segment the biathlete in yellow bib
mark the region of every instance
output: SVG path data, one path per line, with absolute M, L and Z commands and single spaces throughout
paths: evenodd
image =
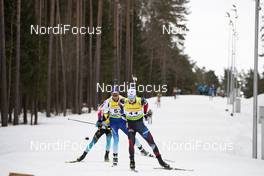
M 110 120 L 110 125 L 112 133 L 113 139 L 113 164 L 114 166 L 117 165 L 118 161 L 118 149 L 119 139 L 119 135 L 118 133 L 119 129 L 123 131 L 126 135 L 128 135 L 128 131 L 126 125 L 126 119 L 125 119 L 121 116 L 120 109 L 121 111 L 120 104 L 121 103 L 119 103 L 121 99 L 125 99 L 119 93 L 118 87 L 116 86 L 114 86 L 111 95 L 111 97 L 104 101 L 103 109 L 104 117 L 105 118 Z M 151 154 L 144 149 L 137 139 L 135 139 L 135 143 L 138 148 L 142 154 L 146 156 L 151 155 Z
M 139 133 L 148 143 L 153 150 L 154 153 L 160 165 L 165 168 L 170 168 L 170 166 L 165 162 L 163 160 L 160 153 L 158 148 L 154 141 L 152 135 L 149 130 L 145 125 L 143 121 L 143 117 L 147 117 L 148 115 L 148 104 L 146 99 L 145 98 L 137 97 L 136 94 L 136 90 L 134 89 L 129 89 L 127 94 L 127 98 L 123 99 L 120 100 L 120 106 L 122 110 L 122 115 L 126 118 L 127 122 L 128 133 L 129 145 L 130 163 L 130 167 L 133 171 L 135 168 L 134 151 L 135 137 L 136 133 Z

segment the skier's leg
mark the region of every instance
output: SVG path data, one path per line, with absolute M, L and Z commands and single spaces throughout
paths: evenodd
M 131 169 L 135 169 L 134 153 L 134 151 L 135 137 L 136 133 L 134 129 L 128 125 L 128 133 L 129 147 L 130 167 Z
M 113 142 L 113 165 L 117 165 L 118 161 L 118 148 L 119 140 L 119 136 L 118 132 L 120 124 L 119 119 L 110 119 L 110 125 L 112 130 Z
M 154 141 L 153 137 L 149 130 L 148 129 L 144 124 L 143 121 L 139 121 L 141 122 L 137 123 L 136 130 L 148 143 L 152 149 L 153 151 L 153 152 L 158 160 L 159 164 L 165 168 L 169 168 L 170 166 L 165 162 L 163 160 L 160 153 L 158 148 Z
M 106 147 L 105 150 L 106 148 L 104 159 L 107 163 L 109 160 L 109 155 L 111 144 L 111 137 L 112 139 L 111 129 L 107 129 L 109 130 L 106 130 Z
M 105 132 L 103 129 L 98 129 L 94 135 L 94 136 L 92 140 L 87 146 L 85 150 L 82 155 L 78 158 L 77 157 L 77 161 L 81 161 L 85 158 L 87 154 L 96 143 L 98 140 Z
M 150 153 L 143 148 L 142 143 L 141 145 L 139 141 L 135 136 L 135 144 L 141 153 L 143 155 L 148 156 L 152 156 Z M 120 128 L 128 137 L 128 129 L 126 125 L 126 124 L 125 120 L 124 122 L 120 127 Z
M 120 128 L 128 137 L 128 129 L 126 125 L 126 122 L 125 121 L 121 123 Z M 143 150 L 142 146 L 137 138 L 135 138 L 135 144 L 141 152 L 142 148 Z
M 155 154 L 156 157 L 159 157 L 160 155 L 159 149 L 158 148 L 154 141 L 153 137 L 149 130 L 148 129 L 143 123 L 143 122 L 141 123 L 137 123 L 140 125 L 138 125 L 136 130 L 137 130 L 138 133 L 147 141 L 149 145 L 152 149 L 154 154 Z
M 112 131 L 113 141 L 113 153 L 118 153 L 118 145 L 119 141 L 118 128 L 119 127 L 116 126 L 112 127 Z
M 98 129 L 94 135 L 92 140 L 89 144 L 89 146 L 88 144 L 85 150 L 87 152 L 89 152 L 91 149 L 97 142 L 100 138 L 105 132 L 105 130 L 103 129 Z
M 106 131 L 106 148 L 105 146 L 106 151 L 110 151 L 111 143 L 112 135 L 111 130 L 107 130 L 109 131 Z

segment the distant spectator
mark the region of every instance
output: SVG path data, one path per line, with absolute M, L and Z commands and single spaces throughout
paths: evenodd
M 176 98 L 177 92 L 177 88 L 175 86 L 173 89 L 173 94 L 175 100 Z
M 219 87 L 221 86 L 217 87 L 216 92 L 216 96 L 221 96 L 221 87 Z
M 181 89 L 177 89 L 176 92 L 177 95 L 180 95 L 181 93 Z
M 216 89 L 214 84 L 212 84 L 209 88 L 208 92 L 209 98 L 211 101 L 213 98 L 216 94 Z
M 157 96 L 157 102 L 156 102 L 158 109 L 161 105 L 161 98 L 162 94 L 160 93 L 158 93 Z

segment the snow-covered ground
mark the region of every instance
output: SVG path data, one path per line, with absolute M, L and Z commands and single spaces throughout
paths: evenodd
M 148 125 L 162 154 L 163 158 L 174 161 L 170 165 L 181 168 L 194 169 L 194 172 L 158 170 L 153 167 L 159 167 L 158 162 L 153 158 L 136 155 L 136 167 L 139 172 L 135 174 L 129 170 L 128 147 L 127 137 L 120 131 L 119 165 L 113 168 L 111 162 L 106 164 L 103 160 L 104 154 L 105 137 L 103 136 L 97 144 L 87 156 L 83 163 L 66 164 L 65 161 L 77 158 L 83 151 L 87 142 L 83 139 L 88 135 L 91 139 L 96 129 L 93 125 L 66 120 L 70 117 L 71 118 L 93 122 L 96 120 L 96 113 L 79 115 L 75 115 L 64 117 L 56 117 L 50 118 L 40 117 L 38 126 L 21 125 L 4 128 L 0 128 L 0 176 L 7 176 L 9 172 L 29 173 L 38 176 L 51 176 L 55 175 L 72 176 L 85 176 L 89 175 L 106 176 L 112 175 L 119 176 L 129 175 L 168 176 L 180 175 L 189 176 L 264 176 L 264 161 L 251 159 L 252 131 L 252 99 L 242 99 L 242 112 L 231 118 L 230 111 L 226 113 L 226 99 L 222 98 L 214 98 L 212 102 L 206 96 L 181 96 L 175 100 L 171 97 L 162 97 L 161 102 L 161 108 L 156 108 L 155 102 L 156 98 L 149 99 L 150 107 L 154 112 L 152 125 Z M 149 146 L 138 136 L 144 147 L 150 152 Z M 261 94 L 259 103 L 264 105 L 264 96 Z

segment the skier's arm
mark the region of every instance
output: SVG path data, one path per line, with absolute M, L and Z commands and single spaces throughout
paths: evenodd
M 146 121 L 147 119 L 152 117 L 152 113 L 151 109 L 148 109 L 148 103 L 146 99 L 144 98 L 142 98 L 141 101 L 142 107 L 143 105 L 144 117 Z
M 98 119 L 96 123 L 96 127 L 101 128 L 102 128 L 103 117 L 102 114 L 102 109 L 99 109 L 98 114 L 97 112 Z
M 121 98 L 119 101 L 120 112 L 121 116 L 125 118 L 124 106 L 125 100 L 124 98 Z
M 147 114 L 148 110 L 148 103 L 146 99 L 145 98 L 141 98 L 141 103 L 143 107 L 144 113 L 145 114 Z
M 108 99 L 106 100 L 105 101 L 102 108 L 103 113 L 103 117 L 104 119 L 108 119 L 109 117 L 109 103 Z

